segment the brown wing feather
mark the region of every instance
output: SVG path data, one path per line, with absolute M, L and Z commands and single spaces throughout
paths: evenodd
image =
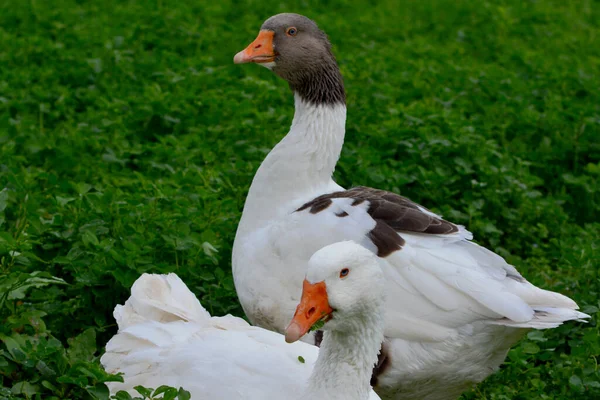
M 302 211 L 308 209 L 310 213 L 315 214 L 327 209 L 332 203 L 332 199 L 339 198 L 353 198 L 353 206 L 369 201 L 368 213 L 376 220 L 382 220 L 396 231 L 417 232 L 431 234 L 450 234 L 458 232 L 458 226 L 452 223 L 424 212 L 422 210 L 430 211 L 423 207 L 402 196 L 389 192 L 366 187 L 357 187 L 344 191 L 336 192 L 319 196 L 300 207 L 297 211 Z
M 368 236 L 378 248 L 378 255 L 384 257 L 401 248 L 404 244 L 404 240 L 400 237 L 399 232 L 415 232 L 429 234 L 451 234 L 459 231 L 458 226 L 452 223 L 427 213 L 422 210 L 430 211 L 423 207 L 402 196 L 386 191 L 365 187 L 357 187 L 344 191 L 336 192 L 319 196 L 300 207 L 297 211 L 309 210 L 311 214 L 316 214 L 326 209 L 332 204 L 332 200 L 336 198 L 353 198 L 352 207 L 367 201 L 369 205 L 367 212 L 376 222 L 376 226 L 369 232 Z M 343 212 L 335 215 L 339 217 L 346 217 L 347 213 Z

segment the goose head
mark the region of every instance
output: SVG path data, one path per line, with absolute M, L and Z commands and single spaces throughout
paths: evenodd
M 315 22 L 302 15 L 290 13 L 283 13 L 271 17 L 264 22 L 256 39 L 243 50 L 234 56 L 234 63 L 238 64 L 247 63 L 255 63 L 266 67 L 288 82 L 291 88 L 307 100 L 314 103 L 342 103 L 346 100 L 341 75 L 326 34 L 320 30 Z
M 316 252 L 310 259 L 307 273 L 303 285 L 302 297 L 291 322 L 285 332 L 285 338 L 288 343 L 295 342 L 308 332 L 314 325 L 324 322 L 322 330 L 352 332 L 354 326 L 371 320 L 376 321 L 381 318 L 371 318 L 381 313 L 384 301 L 384 277 L 377 257 L 370 251 L 352 241 L 345 241 L 336 243 L 325 247 Z

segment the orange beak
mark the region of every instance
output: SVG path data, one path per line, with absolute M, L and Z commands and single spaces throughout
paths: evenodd
M 262 63 L 273 62 L 275 59 L 275 54 L 273 46 L 274 31 L 261 30 L 255 40 L 242 51 L 238 53 L 234 56 L 234 63 L 238 64 L 251 62 L 258 63 Z
M 334 310 L 330 307 L 325 282 L 319 282 L 311 285 L 305 278 L 303 285 L 303 291 L 300 303 L 297 307 L 294 317 L 285 331 L 285 342 L 292 343 L 298 340 L 308 332 L 313 325 L 319 321 L 327 321 L 331 318 L 331 314 Z

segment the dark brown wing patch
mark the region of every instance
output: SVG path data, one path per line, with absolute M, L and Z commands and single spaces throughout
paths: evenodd
M 378 249 L 377 255 L 380 257 L 386 257 L 395 251 L 400 250 L 405 243 L 404 239 L 390 226 L 381 220 L 376 220 L 376 225 L 368 234 L 368 236 Z
M 315 342 L 315 346 L 320 347 L 321 344 L 323 339 L 323 331 L 321 330 L 317 330 L 315 333 L 314 338 Z
M 421 206 L 402 196 L 389 192 L 374 189 L 370 189 L 371 198 L 369 198 L 370 204 L 369 214 L 376 219 L 383 219 L 393 228 L 399 231 L 418 232 L 432 234 L 449 234 L 458 232 L 458 227 L 454 224 L 423 212 L 422 210 L 431 211 Z
M 377 247 L 379 257 L 385 257 L 397 250 L 401 249 L 405 242 L 398 233 L 403 231 L 430 234 L 450 234 L 458 232 L 458 226 L 452 223 L 436 217 L 423 211 L 430 211 L 423 207 L 402 196 L 389 192 L 366 187 L 356 187 L 349 190 L 322 195 L 306 203 L 295 211 L 302 211 L 308 209 L 310 213 L 316 214 L 328 208 L 335 198 L 353 198 L 352 206 L 356 206 L 366 201 L 370 203 L 367 211 L 372 218 L 376 220 L 376 226 L 367 234 Z M 340 212 L 335 215 L 341 217 L 349 216 L 346 212 Z
M 315 214 L 320 212 L 324 210 L 329 207 L 332 203 L 331 198 L 325 196 L 328 195 L 322 195 L 305 204 L 295 211 L 302 211 L 308 208 L 310 213 Z
M 388 346 L 386 340 L 382 343 L 380 351 L 378 355 L 378 359 L 373 369 L 371 378 L 370 383 L 372 387 L 376 387 L 378 382 L 378 377 L 387 370 L 387 368 L 391 365 L 391 361 Z

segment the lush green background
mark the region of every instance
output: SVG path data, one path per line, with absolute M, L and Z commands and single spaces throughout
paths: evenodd
M 505 257 L 535 284 L 572 296 L 594 318 L 589 324 L 571 323 L 550 331 L 534 332 L 511 352 L 501 371 L 466 395 L 463 399 L 588 399 L 600 397 L 598 317 L 600 209 L 600 4 L 599 0 L 463 1 L 452 0 L 291 2 L 182 0 L 5 0 L 0 2 L 0 265 L 0 398 L 107 398 L 97 356 L 116 329 L 111 310 L 127 298 L 130 285 L 143 272 L 177 272 L 213 314 L 240 313 L 230 273 L 230 251 L 245 195 L 256 168 L 269 150 L 286 133 L 294 108 L 287 85 L 262 67 L 232 65 L 232 56 L 253 40 L 264 18 L 282 11 L 297 11 L 316 19 L 331 37 L 348 89 L 347 141 L 335 176 L 341 185 L 370 185 L 404 194 L 472 230 L 477 240 Z

